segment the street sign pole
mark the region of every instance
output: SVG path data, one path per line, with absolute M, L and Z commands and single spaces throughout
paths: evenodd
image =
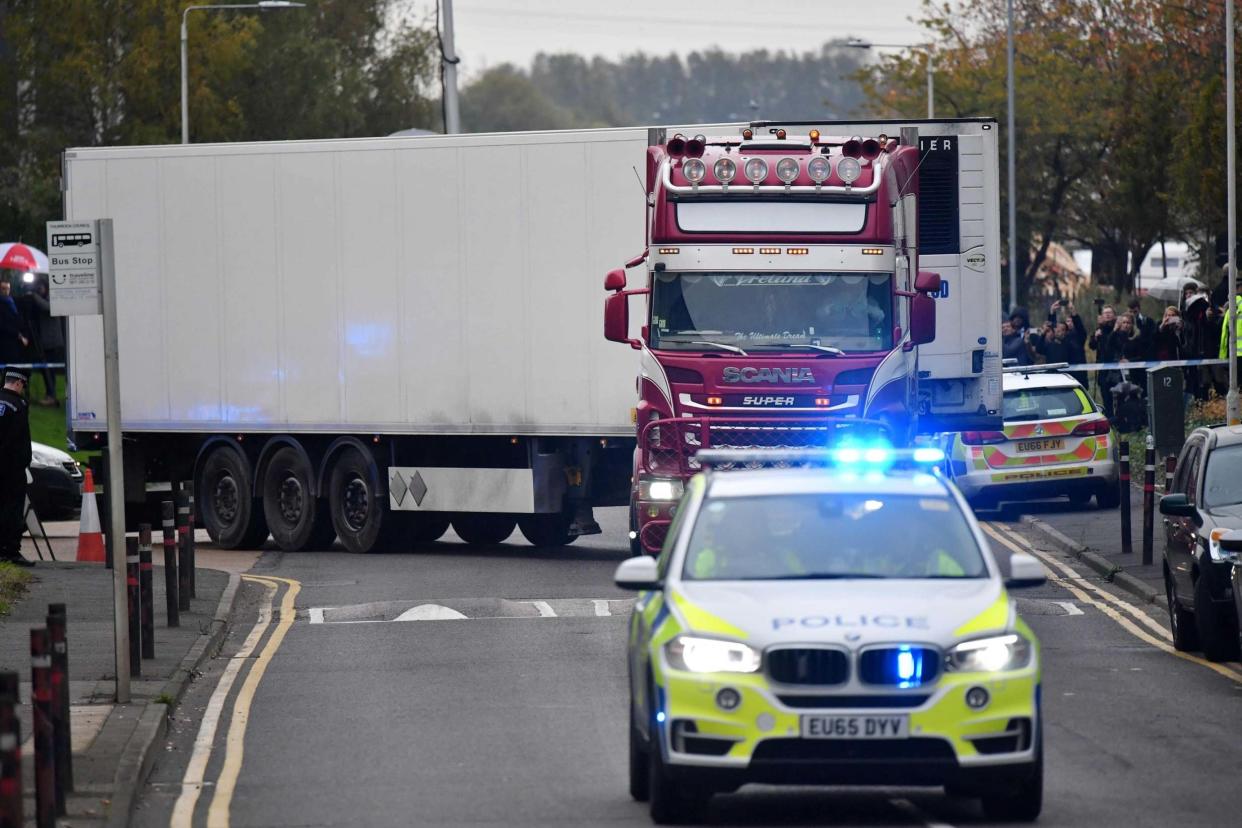
M 1240 403 L 1238 383 L 1238 348 L 1237 337 L 1238 321 L 1237 291 L 1238 287 L 1237 270 L 1236 187 L 1235 88 L 1235 39 L 1234 0 L 1226 0 L 1225 6 L 1226 20 L 1226 124 L 1227 232 L 1229 273 L 1228 296 L 1228 332 L 1229 388 L 1226 400 L 1227 420 L 1230 425 L 1242 424 L 1242 407 Z
M 125 505 L 122 449 L 118 335 L 113 228 L 111 218 L 97 221 L 99 244 L 103 318 L 103 337 L 109 481 L 107 485 L 111 532 L 107 539 L 115 562 L 125 561 Z M 113 579 L 116 686 L 116 702 L 122 704 L 130 701 L 128 602 L 126 567 L 114 562 Z
M 127 575 L 125 565 L 125 504 L 122 450 L 117 318 L 113 226 L 111 219 L 51 222 L 47 224 L 49 260 L 49 298 L 52 316 L 103 315 L 105 402 L 107 421 L 108 470 L 107 491 L 111 521 L 107 538 L 113 562 L 114 635 L 117 703 L 129 703 L 130 691 Z

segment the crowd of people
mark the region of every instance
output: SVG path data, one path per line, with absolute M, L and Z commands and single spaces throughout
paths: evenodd
M 17 364 L 63 363 L 65 358 L 65 340 L 63 318 L 52 316 L 46 277 L 40 277 L 22 290 L 15 290 L 11 279 L 0 275 L 0 365 Z M 60 371 L 49 368 L 41 368 L 46 393 L 37 403 L 48 406 L 56 406 L 60 404 L 56 379 Z
M 1223 279 L 1214 292 L 1196 284 L 1187 284 L 1179 304 L 1165 306 L 1159 320 L 1144 314 L 1139 298 L 1132 298 L 1123 312 L 1108 303 L 1099 308 L 1095 331 L 1088 332 L 1073 303 L 1057 300 L 1051 304 L 1041 329 L 1032 328 L 1026 311 L 1019 307 L 1002 324 L 1002 357 L 1019 365 L 1054 363 L 1085 364 L 1088 351 L 1094 354 L 1094 362 L 1116 364 L 1131 362 L 1226 358 L 1228 354 L 1228 323 L 1235 324 L 1242 310 L 1241 301 L 1237 313 L 1228 313 L 1227 279 Z M 1228 387 L 1227 365 L 1185 367 L 1185 390 L 1189 398 L 1208 399 L 1213 392 L 1224 396 Z M 1113 418 L 1114 390 L 1125 384 L 1143 388 L 1144 379 L 1123 369 L 1099 370 L 1097 380 L 1105 415 Z M 1074 372 L 1074 376 L 1086 387 L 1088 383 L 1087 372 Z

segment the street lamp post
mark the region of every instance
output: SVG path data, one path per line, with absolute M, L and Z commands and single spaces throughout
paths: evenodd
M 181 143 L 189 144 L 188 79 L 188 37 L 187 18 L 190 11 L 203 10 L 253 9 L 262 11 L 305 7 L 304 3 L 287 0 L 260 0 L 256 3 L 240 4 L 217 4 L 188 6 L 183 12 L 180 31 L 181 99 L 181 128 L 182 138 Z
M 1007 154 L 1009 279 L 1010 311 L 1017 307 L 1017 281 L 1016 277 L 1017 259 L 1016 215 L 1015 117 L 1014 94 L 1014 45 L 1013 0 L 1008 0 L 1007 7 Z
M 1242 423 L 1238 383 L 1238 344 L 1237 340 L 1238 322 L 1237 236 L 1236 219 L 1237 202 L 1236 196 L 1235 81 L 1235 35 L 1234 0 L 1225 0 L 1226 68 L 1226 118 L 1227 232 L 1229 283 L 1228 299 L 1229 321 L 1228 329 L 1229 388 L 1226 399 L 1226 414 L 1228 423 L 1232 425 Z
M 934 93 L 934 56 L 927 44 L 909 44 L 875 43 L 858 38 L 850 38 L 843 43 L 847 46 L 853 48 L 867 49 L 876 48 L 893 48 L 923 51 L 927 59 L 926 75 L 927 93 L 927 116 L 929 120 L 935 118 Z

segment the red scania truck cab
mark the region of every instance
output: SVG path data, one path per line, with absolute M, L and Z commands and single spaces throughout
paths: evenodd
M 995 122 L 986 120 L 866 123 L 756 123 L 729 137 L 653 133 L 646 160 L 648 248 L 626 267 L 647 277 L 641 285 L 628 285 L 626 269 L 613 270 L 606 278 L 605 336 L 641 351 L 635 414 L 637 433 L 630 517 L 632 546 L 658 551 L 686 479 L 698 470 L 694 455 L 700 448 L 824 446 L 843 421 L 873 421 L 898 443 L 908 443 L 919 433 L 1000 427 L 999 244 Z M 629 297 L 647 298 L 641 328 L 630 331 Z

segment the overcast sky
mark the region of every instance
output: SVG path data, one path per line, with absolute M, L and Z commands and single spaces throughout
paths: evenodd
M 457 48 L 466 78 L 505 61 L 526 66 L 537 52 L 573 52 L 610 57 L 641 51 L 651 54 L 684 53 L 716 46 L 734 53 L 756 49 L 807 51 L 817 49 L 826 41 L 854 35 L 877 43 L 917 43 L 925 37 L 911 19 L 917 17 L 923 0 L 623 0 L 617 3 L 600 0 L 453 0 Z M 436 0 L 400 0 L 417 17 L 434 14 Z

